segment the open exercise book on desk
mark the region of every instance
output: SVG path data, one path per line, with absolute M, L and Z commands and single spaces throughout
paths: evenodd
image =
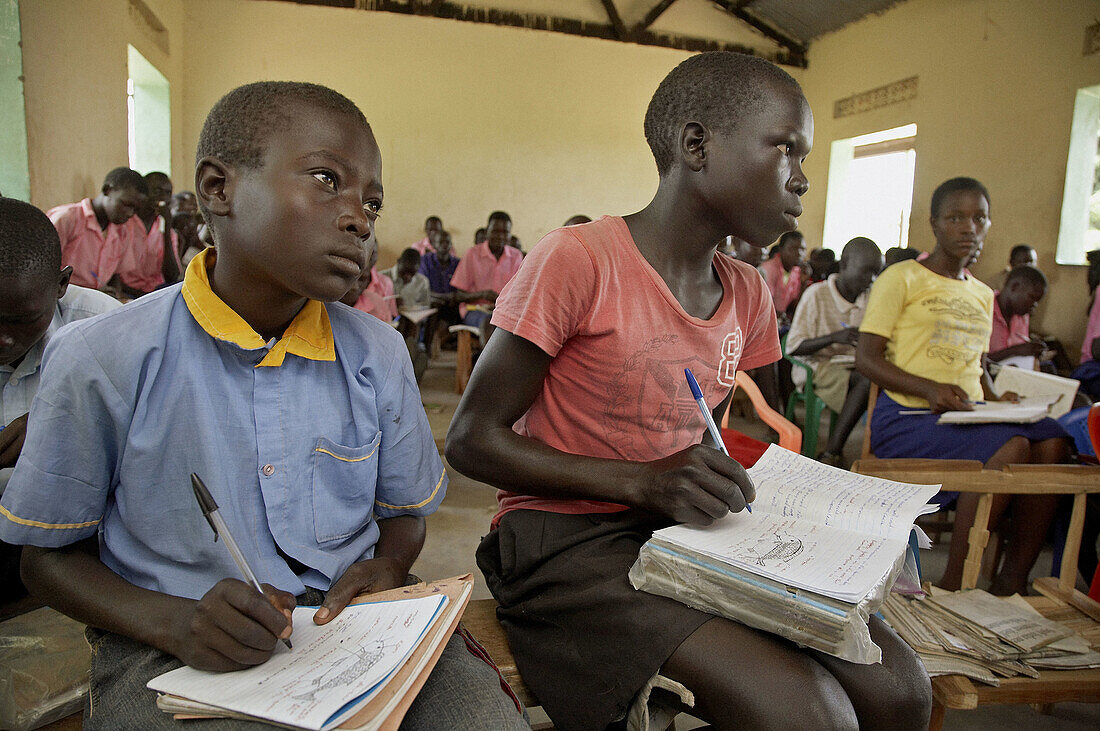
M 325 626 L 316 626 L 311 619 L 317 607 L 300 607 L 294 610 L 293 651 L 278 644 L 274 655 L 264 664 L 236 672 L 216 673 L 183 667 L 152 679 L 147 686 L 161 693 L 156 702 L 162 710 L 184 718 L 213 716 L 260 719 L 288 727 L 314 729 L 397 729 L 455 629 L 472 592 L 473 580 L 470 574 L 442 581 L 400 588 L 362 597 Z
M 629 575 L 635 588 L 659 594 L 855 662 L 869 663 L 880 660 L 880 649 L 871 642 L 866 622 L 892 587 L 906 561 L 906 549 L 916 516 L 937 510 L 926 502 L 938 492 L 938 486 L 901 483 L 847 472 L 772 445 L 748 473 L 757 489 L 752 512 L 733 513 L 707 527 L 680 525 L 660 530 L 644 545 Z

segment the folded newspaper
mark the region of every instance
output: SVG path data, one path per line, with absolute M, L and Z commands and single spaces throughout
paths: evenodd
M 904 567 L 909 536 L 916 516 L 937 510 L 926 502 L 938 491 L 938 486 L 901 483 L 839 470 L 773 445 L 748 472 L 758 493 L 752 510 L 731 514 L 707 527 L 680 525 L 657 531 L 642 549 L 629 575 L 634 588 L 673 598 L 689 605 L 767 631 L 852 662 L 871 663 L 881 659 L 881 651 L 870 639 L 866 621 L 884 599 Z

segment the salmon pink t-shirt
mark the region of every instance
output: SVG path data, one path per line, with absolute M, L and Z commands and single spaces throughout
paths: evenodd
M 705 320 L 687 314 L 658 274 L 639 252 L 622 217 L 603 217 L 597 221 L 551 231 L 537 244 L 498 299 L 491 323 L 529 341 L 553 357 L 539 395 L 513 429 L 564 452 L 601 458 L 647 461 L 662 458 L 699 442 L 707 428 L 687 383 L 683 369 L 692 369 L 711 411 L 732 390 L 736 371 L 760 367 L 780 358 L 775 311 L 766 285 L 755 268 L 729 257 L 716 255 L 712 263 L 725 293 L 714 315 Z M 558 500 L 499 491 L 500 515 L 518 508 L 564 513 L 616 512 L 625 506 L 590 500 Z

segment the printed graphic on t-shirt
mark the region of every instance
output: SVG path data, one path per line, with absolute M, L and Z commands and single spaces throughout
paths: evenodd
M 986 349 L 988 333 L 988 321 L 986 313 L 971 302 L 961 297 L 952 297 L 948 298 L 936 296 L 921 301 L 935 316 L 933 330 L 928 342 L 926 353 L 928 358 L 941 361 L 949 365 L 959 366 L 972 363 Z
M 682 356 L 682 349 L 674 347 L 680 336 L 670 334 L 652 338 L 625 360 L 622 369 L 612 379 L 608 389 L 609 398 L 603 412 L 607 442 L 626 459 L 651 459 L 653 454 L 668 455 L 684 447 L 684 432 L 702 433 L 705 424 L 685 378 L 684 369 L 689 368 L 698 376 L 708 403 L 725 396 L 725 388 L 731 388 L 743 345 L 743 338 L 739 328 L 724 338 L 717 381 L 721 386 L 718 390 L 714 385 L 714 362 L 697 355 Z

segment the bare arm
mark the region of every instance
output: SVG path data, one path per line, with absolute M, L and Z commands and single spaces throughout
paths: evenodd
M 752 484 L 740 465 L 710 447 L 695 445 L 663 459 L 645 463 L 596 458 L 564 453 L 533 439 L 517 435 L 511 427 L 524 414 L 540 392 L 552 358 L 531 342 L 498 328 L 484 350 L 453 419 L 447 436 L 446 455 L 452 467 L 474 478 L 510 491 L 559 499 L 590 499 L 612 502 L 668 516 L 679 522 L 708 523 L 732 510 L 739 511 L 756 497 Z
M 805 340 L 799 343 L 797 348 L 788 354 L 792 356 L 803 356 L 812 354 L 833 344 L 844 344 L 855 345 L 859 332 L 851 328 L 842 328 L 842 329 L 819 337 Z
M 270 657 L 279 637 L 289 637 L 291 630 L 290 615 L 296 601 L 292 595 L 265 585 L 265 597 L 243 581 L 224 579 L 216 584 L 199 600 L 186 599 L 137 587 L 109 569 L 99 558 L 96 539 L 90 538 L 75 544 L 55 549 L 26 546 L 22 554 L 21 575 L 27 587 L 46 603 L 79 621 L 138 640 L 175 656 L 188 665 L 201 669 L 222 671 L 239 669 L 262 663 Z
M 967 393 L 957 385 L 940 383 L 908 372 L 886 360 L 885 355 L 887 341 L 885 337 L 864 332 L 860 333 L 856 354 L 856 368 L 869 379 L 883 388 L 920 397 L 928 401 L 931 411 L 938 413 L 951 410 L 972 410 Z

